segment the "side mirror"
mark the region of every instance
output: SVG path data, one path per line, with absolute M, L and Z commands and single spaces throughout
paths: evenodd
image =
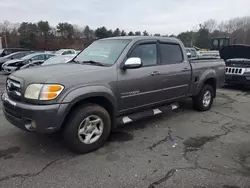
M 124 69 L 129 69 L 138 68 L 142 66 L 142 64 L 141 59 L 136 57 L 132 57 L 132 58 L 127 59 L 124 65 Z

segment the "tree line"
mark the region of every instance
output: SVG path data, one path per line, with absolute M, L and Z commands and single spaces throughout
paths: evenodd
M 25 22 L 21 23 L 10 23 L 9 21 L 0 22 L 0 35 L 2 38 L 3 47 L 22 47 L 37 50 L 56 50 L 62 48 L 68 48 L 83 49 L 95 40 L 101 38 L 120 36 L 147 36 L 151 35 L 158 36 L 169 36 L 167 35 L 155 34 L 151 34 L 147 31 L 131 31 L 127 32 L 123 29 L 117 28 L 115 30 L 109 29 L 104 26 L 94 29 L 91 28 L 87 25 L 83 27 L 65 22 L 66 23 L 58 23 L 56 27 L 51 26 L 48 21 L 40 21 L 36 23 Z M 183 42 L 185 46 L 189 47 L 196 46 L 202 48 L 209 48 L 211 44 L 211 37 L 231 37 L 233 43 L 237 43 L 250 44 L 250 17 L 242 17 L 240 18 L 235 18 L 225 21 L 219 23 L 213 19 L 208 20 L 200 24 L 193 29 L 189 31 L 182 32 L 177 35 L 169 35 L 171 36 L 179 38 Z

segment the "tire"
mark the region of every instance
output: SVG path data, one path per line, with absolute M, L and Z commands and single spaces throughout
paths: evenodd
M 197 96 L 193 97 L 193 105 L 194 109 L 195 109 L 199 111 L 206 111 L 210 109 L 213 103 L 214 98 L 215 94 L 215 92 L 212 86 L 210 85 L 204 85 Z M 209 94 L 207 93 L 208 91 L 211 95 L 209 96 L 211 96 L 210 101 L 205 104 L 204 104 L 203 100 L 206 94 Z
M 62 132 L 63 138 L 68 148 L 73 151 L 80 154 L 83 154 L 91 152 L 103 146 L 108 138 L 111 130 L 111 121 L 109 113 L 102 107 L 98 105 L 94 104 L 85 104 L 87 105 L 80 106 L 73 110 L 68 119 L 67 119 Z M 102 133 L 98 139 L 95 142 L 86 144 L 84 142 L 87 137 L 84 135 L 79 135 L 79 129 L 85 127 L 80 123 L 85 123 L 87 118 L 90 119 L 94 117 L 96 117 L 100 118 L 103 124 Z M 99 131 L 101 130 L 101 122 L 100 124 Z M 90 121 L 94 122 L 94 119 Z

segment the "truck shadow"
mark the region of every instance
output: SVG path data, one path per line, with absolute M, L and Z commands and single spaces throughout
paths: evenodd
M 60 134 L 61 133 L 57 133 L 48 135 L 35 134 L 21 131 L 14 131 L 10 136 L 13 138 L 17 138 L 11 143 L 16 147 L 20 148 L 20 153 L 30 154 L 33 155 L 41 154 L 45 156 L 56 156 L 61 155 L 65 157 L 75 155 L 74 153 L 67 149 Z M 133 132 L 138 130 L 150 128 L 151 129 L 157 125 L 161 124 L 163 122 L 167 121 L 172 118 L 178 113 L 192 113 L 193 109 L 192 108 L 192 100 L 185 100 L 180 102 L 180 108 L 174 111 L 170 111 L 166 113 L 155 116 L 150 117 L 125 125 L 121 126 L 112 132 L 108 140 L 107 145 L 114 143 L 120 143 L 133 140 L 134 136 Z M 4 158 L 7 160 L 13 158 L 11 155 L 7 155 L 3 150 L 2 160 Z M 12 150 L 11 149 L 4 149 L 7 151 Z

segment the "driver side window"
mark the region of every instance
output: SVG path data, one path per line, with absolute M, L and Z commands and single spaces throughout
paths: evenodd
M 44 55 L 38 55 L 31 58 L 32 61 L 40 60 L 44 60 Z
M 151 44 L 141 44 L 137 46 L 136 47 L 131 54 L 130 57 L 137 57 L 141 58 L 142 64 L 142 66 L 149 66 L 156 65 L 157 63 L 157 48 L 155 43 Z

